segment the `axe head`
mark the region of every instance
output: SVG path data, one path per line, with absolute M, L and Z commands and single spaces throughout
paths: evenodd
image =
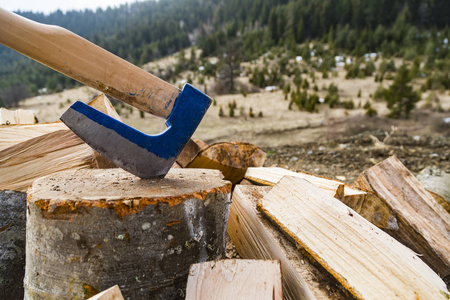
M 167 128 L 162 132 L 156 135 L 149 135 L 139 131 L 79 101 L 75 102 L 60 118 L 70 129 L 95 150 L 118 166 L 141 178 L 163 178 L 167 173 L 186 144 L 198 126 L 211 103 L 211 99 L 206 95 L 187 83 L 175 102 L 171 113 L 166 121 Z

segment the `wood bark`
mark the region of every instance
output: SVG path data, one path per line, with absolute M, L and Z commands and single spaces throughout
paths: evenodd
M 215 261 L 193 264 L 190 268 L 186 292 L 186 300 L 207 300 L 211 299 L 220 300 L 236 299 L 249 300 L 259 299 L 262 300 L 283 300 L 283 293 L 281 281 L 281 273 L 280 262 L 275 260 L 256 260 L 234 259 L 232 260 L 225 260 Z
M 234 184 L 242 180 L 248 167 L 259 167 L 263 165 L 267 155 L 260 148 L 248 143 L 230 142 L 221 142 L 209 146 L 200 151 L 193 161 L 186 167 L 191 168 L 219 169 L 223 174 L 225 179 L 230 181 Z
M 91 300 L 124 300 L 122 294 L 118 285 L 116 285 L 112 287 L 88 299 Z
M 342 182 L 315 175 L 302 172 L 295 172 L 280 168 L 248 168 L 244 178 L 260 184 L 273 186 L 279 182 L 283 176 L 292 176 L 305 179 L 321 189 L 329 195 L 338 199 L 350 207 L 379 228 L 397 230 L 398 228 L 398 222 L 393 212 L 388 205 L 384 201 L 374 194 L 359 189 L 348 185 Z
M 27 239 L 25 285 L 25 299 L 60 299 L 87 298 L 118 283 L 125 298 L 134 299 L 179 299 L 184 292 L 190 264 L 223 258 L 225 251 L 225 239 L 231 188 L 231 183 L 223 180 L 217 170 L 171 169 L 166 177 L 160 180 L 143 180 L 121 169 L 87 169 L 59 173 L 40 178 L 33 183 L 28 192 Z
M 450 295 L 443 280 L 415 254 L 409 249 L 369 222 L 347 206 L 338 200 L 304 179 L 286 176 L 261 199 L 259 205 L 260 210 L 293 241 L 306 251 L 358 299 L 447 299 Z
M 370 191 L 374 192 L 388 204 L 398 217 L 399 222 L 399 226 L 398 230 L 388 230 L 387 232 L 417 253 L 421 255 L 421 259 L 425 261 L 435 272 L 449 281 L 450 271 L 450 215 L 433 197 L 403 164 L 394 156 L 393 156 L 364 171 L 355 181 L 355 185 Z
M 23 283 L 25 264 L 25 239 L 26 217 L 26 193 L 22 193 L 4 190 L 0 192 L 0 292 L 0 298 L 5 299 L 23 299 Z
M 310 262 L 309 258 L 290 241 L 278 230 L 256 209 L 258 200 L 262 198 L 272 187 L 238 185 L 234 188 L 227 232 L 241 257 L 247 259 L 275 259 L 280 261 L 283 275 L 283 287 L 284 297 L 291 300 L 302 299 L 353 299 L 350 295 L 335 278 L 331 276 L 316 263 Z

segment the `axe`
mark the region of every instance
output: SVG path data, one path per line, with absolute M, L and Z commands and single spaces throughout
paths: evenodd
M 40 24 L 0 8 L 0 43 L 84 84 L 110 95 L 141 110 L 166 119 L 166 130 L 156 135 L 147 135 L 78 101 L 73 104 L 60 118 L 72 131 L 94 149 L 120 167 L 141 178 L 163 178 L 195 131 L 211 103 L 212 99 L 187 83 L 181 90 L 71 32 L 58 26 Z

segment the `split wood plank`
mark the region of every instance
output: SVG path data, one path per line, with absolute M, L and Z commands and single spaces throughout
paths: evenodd
M 401 162 L 397 157 L 393 156 L 366 170 L 359 176 L 355 182 L 355 186 L 374 192 L 387 203 L 398 216 L 399 224 L 399 229 L 395 231 L 389 231 L 387 232 L 420 255 L 425 262 L 442 277 L 450 276 L 450 215 L 433 197 L 414 176 Z
M 0 125 L 26 124 L 35 124 L 36 122 L 36 117 L 34 113 L 32 112 L 33 111 L 20 109 L 16 110 L 9 110 L 5 108 L 0 108 Z
M 283 168 L 275 167 L 263 167 L 259 168 L 248 168 L 244 178 L 259 184 L 274 186 L 285 176 L 292 176 L 305 179 L 321 189 L 329 195 L 338 199 L 357 212 L 369 221 L 380 228 L 398 230 L 397 220 L 393 212 L 385 202 L 374 194 L 359 189 L 348 185 L 342 182 L 319 176 L 302 172 L 294 172 Z
M 0 176 L 0 190 L 4 189 L 25 192 L 34 180 L 40 177 L 57 172 L 74 169 L 93 168 L 110 168 L 116 166 L 96 152 L 75 135 L 69 128 L 62 123 L 56 122 L 47 124 L 4 126 L 0 127 L 0 138 L 6 137 L 15 132 L 16 141 L 7 140 L 7 143 L 14 144 L 7 148 L 0 150 L 0 168 L 2 171 L 2 176 Z M 113 117 L 120 119 L 106 96 L 100 95 L 92 101 L 89 105 Z M 35 136 L 32 138 L 27 138 L 31 136 Z
M 0 177 L 0 190 L 6 189 L 11 190 L 25 192 L 34 180 L 40 177 L 64 170 L 88 168 L 96 168 L 97 164 L 93 150 L 73 133 L 69 130 L 61 130 L 40 136 L 26 141 L 4 150 L 0 151 L 0 167 L 2 174 Z
M 259 167 L 263 165 L 267 156 L 260 148 L 248 143 L 232 142 L 220 142 L 209 146 L 200 151 L 193 161 L 186 167 L 191 168 L 196 168 L 217 169 L 222 171 L 225 179 L 230 181 L 234 184 L 242 180 L 248 167 Z
M 31 125 L 8 125 L 0 126 L 0 151 L 30 139 L 53 132 L 61 130 L 68 130 L 68 127 L 64 123 L 60 122 L 54 122 L 52 123 L 43 123 Z
M 124 300 L 123 296 L 118 285 L 116 285 L 94 296 L 89 298 L 88 300 Z
M 25 141 L 42 135 L 61 130 L 70 130 L 65 124 L 60 121 L 56 122 L 44 123 L 29 125 L 18 125 L 0 126 L 0 151 Z M 107 97 L 103 93 L 91 101 L 88 105 L 118 120 L 122 120 L 117 113 Z
M 320 270 L 313 264 L 309 260 L 303 253 L 265 218 L 257 209 L 258 200 L 262 198 L 271 188 L 265 186 L 237 185 L 234 190 L 231 205 L 227 231 L 240 256 L 246 259 L 275 259 L 280 261 L 283 275 L 283 285 L 284 297 L 291 300 L 302 299 L 310 300 L 315 299 L 351 299 L 351 295 L 331 276 L 327 273 Z
M 220 300 L 236 299 L 249 300 L 259 299 L 262 300 L 283 300 L 283 293 L 281 279 L 281 271 L 280 262 L 275 260 L 259 260 L 231 259 L 229 260 L 223 260 L 206 262 L 194 264 L 190 267 L 186 291 L 186 300 L 207 300 L 211 299 Z
M 264 197 L 260 200 L 259 209 L 290 238 L 306 251 L 358 299 L 448 299 L 450 295 L 443 280 L 412 251 L 366 220 L 354 211 L 338 200 L 304 179 L 286 176 Z

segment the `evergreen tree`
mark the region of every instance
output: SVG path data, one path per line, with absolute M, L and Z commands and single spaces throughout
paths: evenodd
M 409 84 L 411 80 L 410 76 L 410 72 L 406 65 L 402 65 L 399 69 L 395 77 L 393 84 L 389 88 L 385 90 L 384 95 L 387 105 L 390 110 L 389 116 L 395 118 L 403 118 L 401 117 L 409 118 L 411 110 L 415 108 L 416 103 L 420 100 L 421 97 L 419 92 L 413 90 L 413 88 Z

